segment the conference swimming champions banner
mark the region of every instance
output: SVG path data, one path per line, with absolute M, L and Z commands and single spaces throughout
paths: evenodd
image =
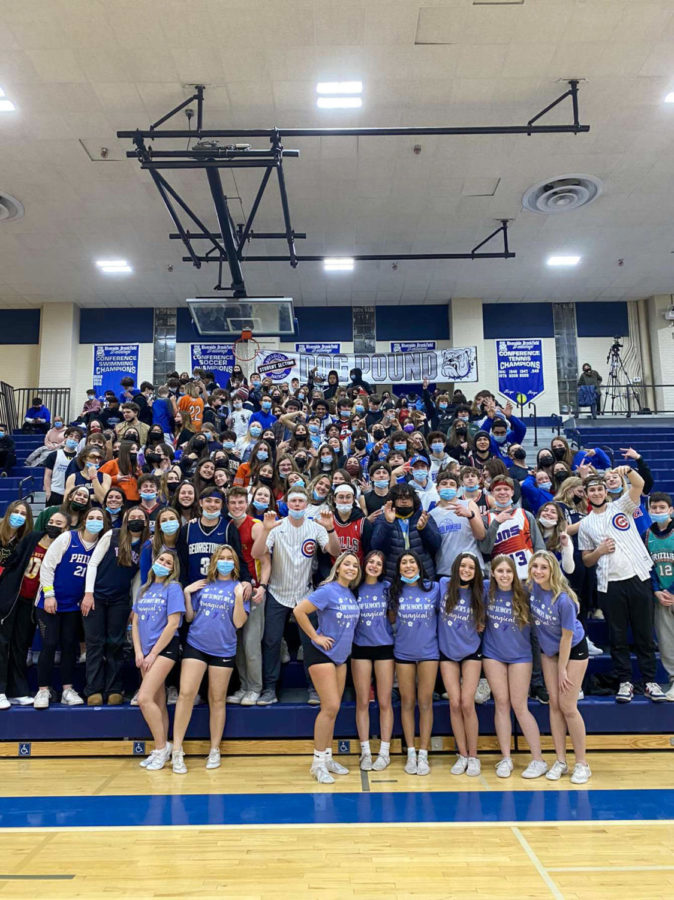
M 432 381 L 463 383 L 477 382 L 477 358 L 476 347 L 427 350 L 429 351 L 362 354 L 316 354 L 288 353 L 280 351 L 261 351 L 255 360 L 256 371 L 278 383 L 297 377 L 304 384 L 311 370 L 317 368 L 317 374 L 325 379 L 329 370 L 337 370 L 341 383 L 348 383 L 350 369 L 361 368 L 363 379 L 373 384 L 421 383 L 425 377 Z
M 499 389 L 501 393 L 519 403 L 528 402 L 539 396 L 544 390 L 542 355 L 542 341 L 538 339 L 520 339 L 516 340 L 497 340 L 497 361 Z
M 112 390 L 118 397 L 122 390 L 120 384 L 121 379 L 126 376 L 132 376 L 138 387 L 138 362 L 139 344 L 117 344 L 115 345 L 94 345 L 93 374 L 93 384 L 97 397 L 102 398 L 106 390 Z
M 235 363 L 232 345 L 224 343 L 208 343 L 204 344 L 191 344 L 191 372 L 196 368 L 201 368 L 214 374 L 215 382 L 221 387 L 227 384 Z

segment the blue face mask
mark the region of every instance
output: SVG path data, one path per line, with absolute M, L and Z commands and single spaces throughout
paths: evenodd
M 22 527 L 26 521 L 26 516 L 18 513 L 11 513 L 9 521 L 11 527 L 16 528 Z
M 202 509 L 202 516 L 207 519 L 214 520 L 221 516 L 221 511 L 207 511 L 204 509 Z
M 74 450 L 76 449 L 78 445 L 78 441 L 77 441 L 73 439 L 68 439 L 65 441 L 65 445 L 66 449 L 70 450 Z
M 382 480 L 384 479 L 377 479 L 373 481 L 374 487 L 381 489 L 388 488 L 390 483 L 388 479 Z
M 172 519 L 163 521 L 160 526 L 162 533 L 169 535 L 175 534 L 179 529 L 181 524 L 177 521 Z
M 269 411 L 272 405 L 270 401 L 265 401 L 261 403 L 261 408 L 265 411 Z
M 454 488 L 441 488 L 438 492 L 441 499 L 445 501 L 451 500 L 455 498 L 457 494 L 457 490 Z
M 350 504 L 336 504 L 336 508 L 338 512 L 345 515 L 353 510 L 353 505 L 349 503 Z
M 359 414 L 363 414 L 365 410 L 364 411 L 364 406 L 360 405 L 356 405 L 354 408 L 356 413 Z
M 267 451 L 261 450 L 257 452 L 257 459 L 260 461 L 264 461 L 268 460 L 268 455 Z
M 252 437 L 256 438 L 260 436 L 262 432 L 262 428 L 256 428 L 252 427 L 249 429 Z
M 650 517 L 652 521 L 658 524 L 663 524 L 667 522 L 671 518 L 671 514 L 669 512 L 665 513 L 658 513 L 650 512 Z
M 546 481 L 538 484 L 538 487 L 546 491 L 550 491 L 552 484 L 550 481 Z
M 405 452 L 407 449 L 407 444 L 405 443 L 401 443 L 397 442 L 399 443 L 394 443 L 394 449 L 399 452 Z
M 54 424 L 54 428 L 59 429 L 61 429 L 63 426 L 63 422 L 59 421 L 55 421 Z
M 498 434 L 498 435 L 492 432 L 492 435 L 495 441 L 500 445 L 506 442 L 507 434 Z
M 437 455 L 438 455 L 444 451 L 444 444 L 442 443 L 437 442 L 430 445 L 433 452 Z
M 621 494 L 623 490 L 623 486 L 617 486 L 615 487 L 607 487 L 607 491 L 612 494 Z
M 502 509 L 506 509 L 512 506 L 512 499 L 507 501 L 499 501 L 494 498 L 495 505 L 499 508 Z
M 230 451 L 234 448 L 235 444 L 231 441 L 226 441 L 224 442 L 223 443 L 223 449 Z
M 413 472 L 413 477 L 416 482 L 421 484 L 425 483 L 428 477 L 428 471 L 426 470 L 415 469 Z
M 438 408 L 443 411 L 447 409 L 448 404 L 443 402 L 438 404 Z
M 304 509 L 297 510 L 295 509 L 288 509 L 288 513 L 290 517 L 296 520 L 300 520 L 305 516 L 306 510 Z
M 227 575 L 231 573 L 234 569 L 234 561 L 222 559 L 217 561 L 216 566 L 218 573 L 222 575 Z
M 152 569 L 155 575 L 162 577 L 168 576 L 171 570 L 167 567 L 163 565 L 158 562 L 153 562 Z
M 307 427 L 309 428 L 309 432 L 313 434 L 317 434 L 320 430 L 318 425 L 314 424 L 311 424 Z
M 325 497 L 322 496 L 317 493 L 315 489 L 312 492 L 313 499 L 318 502 L 321 502 L 325 500 Z
M 157 496 L 156 492 L 140 492 L 140 496 L 142 500 L 149 502 L 155 501 Z
M 266 511 L 269 507 L 269 503 L 256 500 L 254 500 L 253 505 L 256 510 L 260 512 Z
M 108 512 L 110 516 L 115 517 L 119 515 L 122 511 L 121 507 L 118 509 L 114 509 L 106 506 L 105 508 L 107 512 Z
M 325 466 L 330 466 L 332 463 L 332 457 L 323 456 L 322 455 L 320 460 L 322 465 Z
M 473 493 L 473 492 L 477 492 L 480 490 L 479 485 L 475 485 L 471 486 L 464 486 L 464 492 Z
M 296 479 L 296 480 L 293 485 L 295 487 L 304 487 L 306 486 L 304 480 L 300 478 L 301 479 Z
M 89 533 L 94 534 L 98 534 L 103 530 L 104 526 L 103 520 L 95 519 L 93 520 L 86 520 L 86 529 Z
M 400 580 L 406 584 L 412 584 L 416 583 L 419 579 L 419 574 L 409 577 L 401 575 Z

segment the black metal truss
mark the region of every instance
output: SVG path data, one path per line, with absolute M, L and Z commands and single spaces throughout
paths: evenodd
M 580 124 L 578 106 L 578 80 L 572 79 L 566 91 L 523 125 L 442 127 L 323 128 L 203 129 L 204 86 L 196 85 L 194 94 L 167 113 L 146 130 L 117 131 L 118 138 L 133 140 L 136 150 L 126 152 L 127 157 L 139 159 L 142 169 L 148 170 L 177 230 L 169 238 L 182 241 L 188 253 L 183 259 L 198 268 L 204 263 L 219 263 L 219 279 L 215 289 L 232 291 L 235 297 L 247 296 L 241 263 L 264 262 L 287 262 L 294 268 L 301 262 L 320 262 L 323 256 L 297 254 L 294 241 L 307 238 L 305 233 L 295 232 L 292 226 L 283 165 L 284 158 L 298 158 L 300 151 L 283 148 L 283 139 L 299 137 L 350 136 L 364 137 L 389 136 L 539 134 L 587 133 L 591 127 Z M 377 261 L 510 259 L 515 257 L 508 244 L 508 220 L 502 219 L 498 227 L 468 253 L 366 254 L 351 257 L 357 261 Z M 218 222 L 219 232 L 211 232 L 159 171 L 201 169 L 205 171 Z M 235 224 L 222 186 L 219 169 L 258 168 L 265 169 L 246 223 Z M 278 186 L 284 223 L 283 232 L 254 233 L 253 225 L 261 200 L 274 172 Z M 253 239 L 284 240 L 288 248 L 288 255 L 257 255 L 245 253 L 245 248 Z M 567 125 L 541 125 L 535 123 L 567 98 L 571 99 L 573 122 Z M 195 129 L 159 129 L 162 124 L 192 103 L 197 105 Z M 243 144 L 217 145 L 216 140 L 269 138 L 270 149 L 253 149 Z M 186 149 L 159 150 L 149 143 L 158 140 L 188 140 Z M 479 251 L 499 234 L 502 238 L 502 250 L 495 252 Z M 192 243 L 197 241 L 207 241 L 212 245 L 206 253 L 197 253 Z M 225 262 L 229 268 L 232 283 L 228 286 L 222 286 L 222 267 Z M 178 207 L 196 225 L 198 232 L 191 231 L 180 217 Z M 190 148 L 189 142 L 193 140 L 200 142 Z

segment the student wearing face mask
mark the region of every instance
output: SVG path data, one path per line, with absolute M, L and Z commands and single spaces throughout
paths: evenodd
M 471 466 L 481 471 L 488 460 L 494 457 L 491 446 L 491 438 L 489 432 L 480 429 L 475 435 L 473 439 L 473 448 L 469 455 L 469 462 Z
M 428 444 L 430 452 L 429 458 L 431 466 L 430 470 L 432 479 L 435 483 L 438 472 L 448 466 L 450 461 L 450 457 L 446 450 L 446 436 L 440 431 L 432 431 L 428 437 Z
M 490 448 L 493 454 L 508 464 L 508 449 L 511 444 L 521 444 L 526 434 L 526 426 L 523 422 L 513 415 L 513 406 L 509 400 L 503 410 L 497 410 L 495 403 L 491 400 L 487 406 L 487 414 L 482 424 L 482 429 L 491 434 Z
M 244 437 L 247 433 L 249 424 L 252 414 L 251 409 L 245 407 L 242 397 L 237 392 L 232 396 L 230 416 L 227 419 L 227 427 L 235 433 L 237 440 Z
M 372 549 L 382 550 L 386 555 L 386 575 L 389 579 L 393 577 L 397 560 L 401 553 L 409 549 L 417 553 L 423 562 L 425 570 L 431 578 L 435 578 L 435 568 L 434 559 L 441 545 L 441 538 L 436 523 L 422 507 L 419 495 L 409 484 L 395 484 L 390 491 L 390 499 L 383 505 L 383 512 L 374 523 L 370 545 Z
M 79 652 L 79 632 L 81 620 L 80 606 L 85 592 L 85 576 L 90 557 L 103 531 L 109 528 L 107 513 L 100 509 L 90 509 L 78 530 L 65 532 L 55 539 L 45 555 L 40 572 L 40 592 L 38 597 L 36 613 L 42 643 L 37 670 L 39 688 L 34 700 L 34 708 L 45 709 L 49 706 L 55 651 L 60 645 L 61 659 L 60 671 L 63 684 L 61 703 L 72 706 L 82 705 L 84 701 L 73 688 L 73 680 L 75 665 Z
M 260 409 L 251 415 L 249 426 L 258 421 L 263 428 L 272 428 L 277 418 L 272 412 L 272 399 L 271 395 L 267 393 L 263 393 L 260 400 Z
M 526 451 L 520 444 L 512 444 L 509 449 L 508 454 L 510 458 L 510 463 L 508 469 L 508 474 L 513 480 L 521 483 L 529 476 L 530 472 L 529 468 L 526 463 Z
M 578 406 L 590 406 L 591 410 L 591 415 L 593 419 L 597 418 L 597 413 L 601 411 L 601 395 L 600 386 L 603 379 L 595 369 L 594 371 L 589 363 L 584 363 L 578 381 Z
M 104 458 L 102 449 L 101 451 L 97 445 L 89 444 L 75 457 L 76 469 L 74 473 L 66 477 L 65 494 L 69 493 L 74 487 L 85 486 L 92 496 L 92 501 L 99 504 L 103 502 L 108 489 L 111 485 L 111 478 L 109 474 L 99 470 Z
M 64 443 L 66 430 L 62 416 L 56 415 L 50 428 L 45 435 L 43 446 L 36 449 L 26 458 L 25 465 L 31 467 L 42 465 L 44 461 L 51 452 L 59 449 Z
M 120 528 L 125 510 L 125 506 L 126 498 L 120 487 L 111 487 L 107 492 L 104 499 L 103 507 L 108 514 L 110 522 L 112 528 Z
M 425 412 L 431 428 L 435 431 L 439 431 L 446 435 L 448 434 L 454 419 L 455 409 L 450 407 L 449 395 L 445 392 L 438 392 L 434 400 L 429 390 L 429 379 L 424 378 L 422 388 L 422 399 Z
M 426 456 L 416 455 L 411 458 L 409 465 L 409 469 L 411 476 L 410 485 L 420 497 L 423 509 L 428 510 L 433 505 L 437 503 L 439 499 L 435 485 L 431 477 L 431 470 L 429 461 Z
M 430 512 L 430 516 L 435 522 L 441 538 L 441 543 L 435 557 L 436 577 L 449 577 L 455 560 L 459 555 L 467 553 L 475 557 L 483 568 L 484 562 L 477 543 L 485 537 L 485 527 L 477 506 L 473 501 L 457 499 L 459 483 L 458 478 L 448 470 L 441 470 L 438 474 L 436 485 L 439 496 L 439 501 Z
M 553 554 L 560 564 L 565 575 L 569 576 L 574 572 L 575 566 L 573 547 L 573 543 L 566 530 L 566 521 L 562 507 L 553 501 L 543 505 L 538 512 L 536 519 L 544 539 L 546 550 Z
M 669 684 L 665 696 L 668 701 L 674 701 L 674 510 L 672 506 L 672 497 L 666 492 L 653 492 L 650 497 L 650 511 L 651 525 L 644 536 L 645 545 L 653 562 L 651 573 L 651 584 L 655 600 L 655 627 L 662 664 L 668 674 Z
M 159 490 L 159 480 L 156 476 L 149 474 L 142 474 L 138 480 L 138 488 L 140 501 L 139 508 L 146 514 L 148 521 L 148 525 L 150 536 L 154 533 L 157 517 L 161 509 L 165 506 L 165 502 L 161 496 Z
M 177 408 L 175 400 L 170 394 L 168 386 L 164 385 L 158 388 L 156 397 L 152 405 L 152 425 L 156 428 L 160 429 L 163 435 L 163 440 L 168 443 L 173 444 L 173 429 L 174 423 L 177 413 Z
M 371 524 L 365 516 L 356 501 L 355 491 L 352 485 L 345 483 L 334 487 L 331 504 L 333 509 L 333 523 L 340 547 L 340 552 L 349 551 L 355 553 L 362 567 L 365 555 L 369 550 L 371 531 Z
M 113 485 L 121 489 L 128 503 L 137 503 L 140 498 L 139 496 L 137 479 L 141 476 L 142 470 L 138 463 L 138 445 L 130 440 L 123 440 L 120 444 L 119 457 L 103 464 L 100 468 L 100 472 L 109 476 Z
M 391 485 L 391 468 L 389 464 L 384 462 L 374 462 L 369 468 L 369 484 L 371 489 L 364 491 L 359 500 L 360 508 L 372 524 L 378 517 L 388 497 Z
M 100 537 L 88 563 L 85 581 L 85 591 L 80 607 L 82 615 L 86 642 L 86 684 L 84 693 L 89 706 L 99 706 L 106 702 L 110 705 L 119 705 L 123 703 L 122 669 L 126 630 L 131 610 L 131 584 L 138 570 L 141 546 L 149 537 L 147 513 L 137 506 L 126 510 L 120 529 L 109 529 Z
M 154 534 L 148 536 L 141 546 L 139 557 L 140 584 L 144 584 L 149 576 L 153 560 L 162 552 L 166 550 L 177 552 L 177 542 L 182 522 L 179 513 L 171 507 L 164 507 L 157 515 Z
M 274 464 L 274 458 L 268 443 L 261 440 L 256 443 L 251 452 L 249 457 L 249 461 L 241 464 L 238 469 L 235 477 L 233 483 L 238 486 L 248 487 L 249 484 L 254 483 L 258 480 L 261 466 L 267 463 Z
M 44 478 L 43 489 L 46 495 L 46 506 L 59 505 L 63 500 L 65 489 L 66 473 L 70 464 L 74 460 L 77 453 L 77 448 L 82 436 L 80 429 L 72 427 L 65 430 L 63 445 L 58 449 L 49 454 L 44 461 Z
M 349 375 L 351 387 L 367 394 L 373 394 L 374 390 L 370 384 L 363 380 L 362 369 L 357 367 L 350 371 Z
M 551 502 L 553 499 L 555 488 L 553 485 L 553 476 L 545 469 L 536 469 L 533 473 L 526 478 L 520 485 L 522 497 L 522 503 L 525 509 L 532 513 L 536 514 L 543 504 Z
M 489 509 L 488 492 L 483 489 L 480 480 L 481 478 L 480 473 L 476 468 L 469 466 L 463 466 L 460 471 L 460 486 L 458 496 L 461 499 L 471 500 L 478 508 L 480 515 L 485 515 Z

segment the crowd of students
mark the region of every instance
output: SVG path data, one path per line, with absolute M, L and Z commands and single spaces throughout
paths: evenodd
M 588 781 L 584 725 L 577 708 L 590 655 L 602 653 L 585 635 L 589 615 L 607 617 L 618 702 L 630 702 L 635 691 L 627 632 L 631 629 L 645 695 L 655 702 L 674 699 L 674 686 L 663 692 L 656 680 L 654 620 L 664 667 L 674 685 L 674 513 L 671 496 L 654 490 L 648 466 L 636 450 L 625 448 L 627 464 L 614 467 L 599 447 L 573 451 L 563 437 L 554 437 L 530 466 L 522 444 L 527 427 L 485 390 L 469 402 L 460 390 L 450 394 L 424 383 L 418 395 L 376 394 L 356 368 L 345 386 L 332 371 L 326 381 L 277 383 L 253 373 L 248 381 L 237 365 L 226 385 L 218 386 L 209 372 L 173 373 L 161 387 L 124 378 L 121 395 L 90 393 L 76 422 L 54 421 L 35 460 L 43 465 L 47 505 L 34 522 L 31 507 L 22 499 L 11 503 L 0 524 L 0 710 L 17 703 L 45 710 L 53 697 L 54 656 L 60 651 L 61 703 L 74 706 L 124 703 L 123 661 L 129 623 L 140 687 L 134 697 L 154 737 L 154 750 L 141 764 L 152 771 L 171 762 L 175 773 L 187 772 L 182 743 L 199 691 L 208 691 L 211 747 L 206 767 L 218 767 L 227 704 L 268 706 L 277 702 L 280 676 L 298 627 L 311 704 L 318 705 L 312 773 L 322 784 L 347 771 L 332 756 L 332 739 L 350 665 L 355 695 L 361 769 L 381 770 L 390 764 L 394 683 L 399 691 L 408 774 L 428 775 L 434 694 L 439 674 L 446 692 L 458 756 L 451 773 L 479 775 L 477 703 L 493 695 L 500 754 L 496 775 L 510 777 L 511 709 L 533 753 L 522 777 L 558 779 L 567 773 L 566 733 L 575 748 L 574 784 Z M 537 722 L 527 707 L 529 695 L 548 705 L 556 760 L 551 767 L 543 760 Z M 380 744 L 376 755 L 371 751 L 369 709 L 374 678 L 380 715 Z M 28 687 L 27 663 L 36 625 L 41 639 L 35 696 Z M 75 668 L 82 649 L 86 655 L 84 698 L 74 689 Z M 177 703 L 171 742 L 167 702 Z M 415 707 L 419 710 L 419 751 L 415 751 Z M 239 685 L 228 694 L 234 671 Z

